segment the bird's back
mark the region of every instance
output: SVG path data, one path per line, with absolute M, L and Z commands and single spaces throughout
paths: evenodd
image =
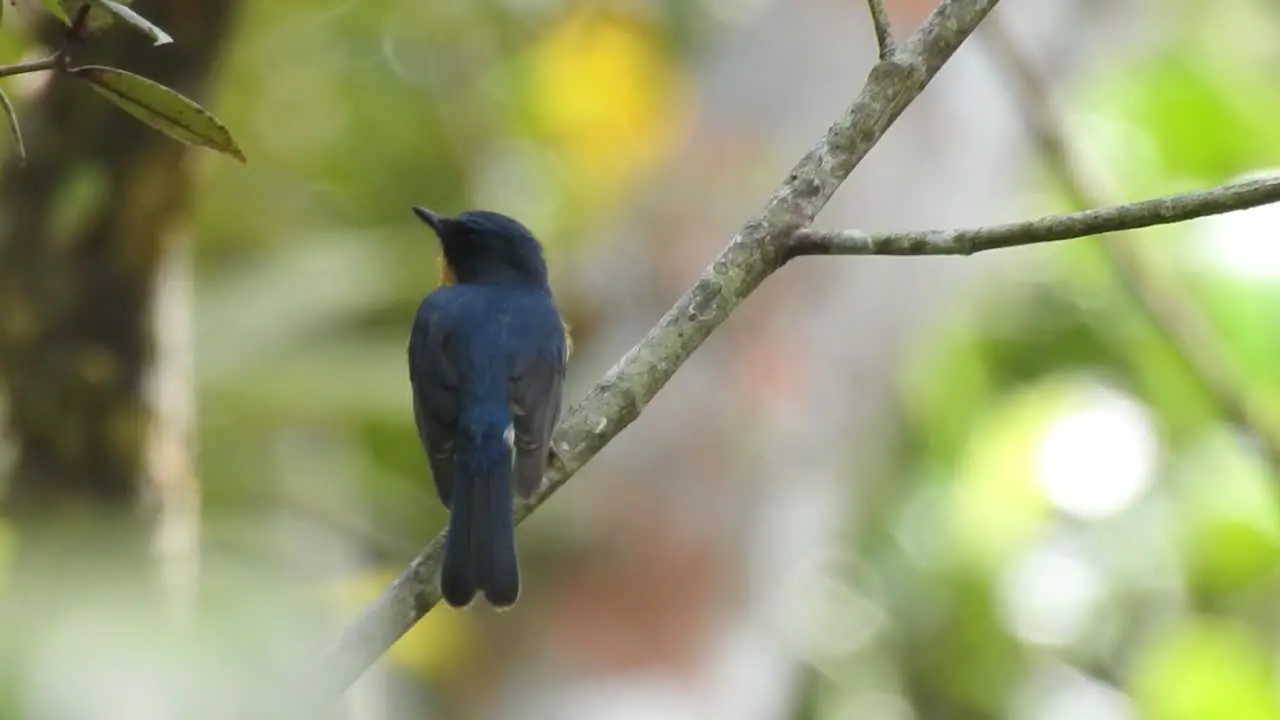
M 437 330 L 453 347 L 462 366 L 487 365 L 499 357 L 518 362 L 523 354 L 548 352 L 564 354 L 563 327 L 550 292 L 537 288 L 500 285 L 493 286 L 468 284 L 442 287 L 434 291 L 423 300 L 418 312 L 419 318 Z

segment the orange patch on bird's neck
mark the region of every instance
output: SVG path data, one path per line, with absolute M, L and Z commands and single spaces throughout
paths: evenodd
M 439 283 L 441 287 L 452 285 L 456 283 L 456 280 L 449 264 L 441 252 L 437 262 L 438 267 Z

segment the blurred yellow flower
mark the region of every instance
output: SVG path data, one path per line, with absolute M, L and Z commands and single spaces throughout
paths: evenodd
M 530 99 L 533 117 L 562 161 L 574 194 L 589 202 L 609 202 L 674 148 L 683 126 L 687 101 L 678 67 L 666 56 L 656 29 L 636 19 L 587 10 L 569 16 L 534 47 L 530 61 Z

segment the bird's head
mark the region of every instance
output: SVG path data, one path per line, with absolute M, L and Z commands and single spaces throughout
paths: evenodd
M 465 212 L 451 219 L 421 207 L 413 207 L 414 213 L 434 230 L 441 243 L 445 267 L 445 280 L 460 283 L 511 283 L 547 286 L 548 274 L 541 245 L 526 227 L 514 219 L 495 212 L 478 210 Z

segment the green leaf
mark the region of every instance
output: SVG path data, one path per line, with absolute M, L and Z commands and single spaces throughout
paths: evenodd
M 108 27 L 119 17 L 124 17 L 109 5 L 127 6 L 132 0 L 110 0 L 106 2 L 99 0 L 40 0 L 45 8 L 65 24 L 70 25 L 84 12 L 88 13 L 80 23 L 81 37 L 97 34 Z M 125 8 L 126 12 L 135 16 L 144 23 L 150 24 L 135 13 Z M 125 17 L 127 21 L 134 23 L 129 18 Z
M 0 106 L 7 118 L 10 129 L 15 141 L 15 151 L 21 164 L 25 166 L 26 158 L 24 143 L 19 124 L 14 107 L 5 93 L 0 89 Z M 0 6 L 4 3 L 0 0 Z
M 150 37 L 157 46 L 174 42 L 172 37 L 156 25 L 129 7 L 131 0 L 41 0 L 44 7 L 65 24 L 70 25 L 72 20 L 86 5 L 90 6 L 84 25 L 86 32 L 93 33 L 99 31 L 108 26 L 117 18 L 140 30 Z
M 246 163 L 246 158 L 226 127 L 204 108 L 170 88 L 138 75 L 117 69 L 103 66 L 85 66 L 70 70 L 71 75 L 89 84 L 98 92 L 122 109 L 154 128 L 180 141 L 209 148 L 224 153 Z
M 113 0 L 90 0 L 96 5 L 103 7 L 127 23 L 140 30 L 152 38 L 155 46 L 172 43 L 173 39 L 159 27 L 131 9 L 126 4 Z
M 60 0 L 41 0 L 42 3 L 46 10 L 52 14 L 65 24 L 70 24 L 70 19 Z

